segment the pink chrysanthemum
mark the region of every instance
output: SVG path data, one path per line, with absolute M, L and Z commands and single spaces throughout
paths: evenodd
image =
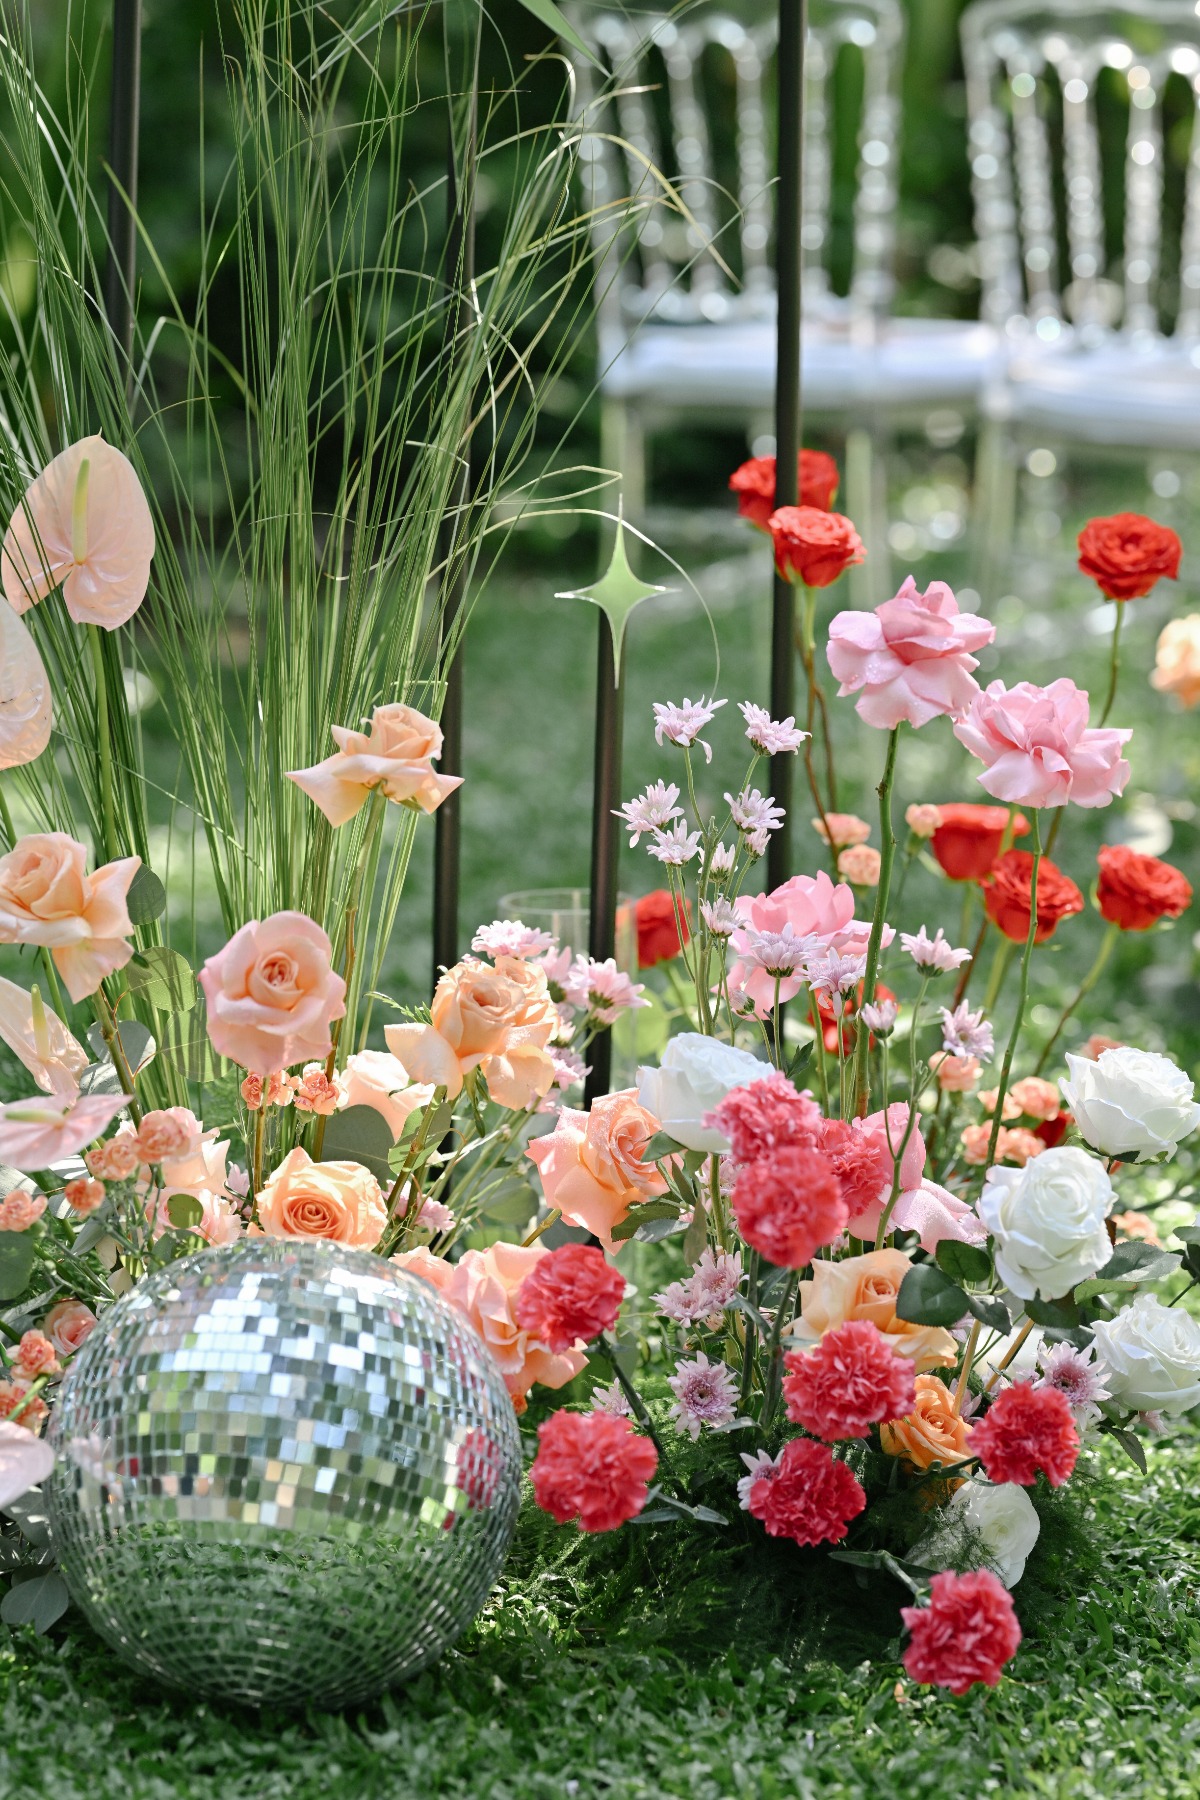
M 700 738 L 699 734 L 713 719 L 718 709 L 726 704 L 725 699 L 693 702 L 685 697 L 682 703 L 653 703 L 656 742 L 661 746 L 665 740 L 687 749 L 698 743 L 705 754 L 706 761 L 711 762 L 712 752 L 710 746 Z
M 675 1374 L 667 1380 L 676 1398 L 670 1412 L 676 1417 L 676 1432 L 687 1432 L 694 1440 L 698 1439 L 702 1428 L 721 1430 L 728 1428 L 737 1417 L 738 1386 L 731 1370 L 722 1362 L 711 1363 L 703 1351 L 690 1361 L 682 1360 L 677 1363 Z
M 680 788 L 676 785 L 659 781 L 648 786 L 643 792 L 614 811 L 630 832 L 630 848 L 636 848 L 642 835 L 651 834 L 666 827 L 682 815 L 677 803 L 680 797 Z
M 612 1024 L 622 1013 L 650 1005 L 644 997 L 644 986 L 633 982 L 630 976 L 620 969 L 612 956 L 602 961 L 579 955 L 572 965 L 566 990 L 566 997 L 569 1003 L 579 1008 L 585 1008 L 593 1019 L 603 1024 Z
M 1062 1393 L 1071 1408 L 1077 1429 L 1083 1430 L 1099 1416 L 1099 1402 L 1111 1398 L 1111 1392 L 1106 1384 L 1107 1368 L 1098 1358 L 1096 1347 L 1092 1344 L 1082 1351 L 1067 1340 L 1043 1347 L 1038 1358 L 1041 1375 L 1033 1384 L 1036 1390 L 1053 1389 Z
M 554 935 L 544 930 L 529 927 L 519 920 L 497 920 L 478 929 L 471 942 L 471 950 L 494 959 L 501 956 L 510 956 L 522 961 L 537 958 L 557 947 Z
M 983 1420 L 973 1427 L 971 1452 L 978 1457 L 989 1480 L 995 1484 L 1010 1482 L 1024 1486 L 1033 1485 L 1040 1468 L 1053 1488 L 1062 1485 L 1072 1474 L 1080 1448 L 1079 1437 L 1068 1400 L 1057 1388 L 1036 1388 L 1028 1381 L 1017 1381 L 997 1395 Z
M 827 1441 L 866 1437 L 870 1425 L 904 1417 L 916 1407 L 913 1361 L 897 1355 L 873 1322 L 853 1319 L 826 1333 L 813 1350 L 788 1353 L 783 1361 L 788 1372 L 781 1386 L 789 1419 Z
M 654 1445 L 635 1431 L 629 1421 L 602 1410 L 580 1415 L 560 1409 L 538 1427 L 539 1449 L 529 1472 L 537 1505 L 563 1524 L 577 1515 L 584 1532 L 610 1531 L 642 1511 L 658 1461 Z
M 840 1184 L 827 1157 L 810 1148 L 786 1146 L 769 1157 L 741 1168 L 733 1192 L 733 1208 L 739 1229 L 745 1241 L 778 1267 L 801 1268 L 810 1262 L 817 1249 L 830 1243 L 845 1229 L 849 1215 Z
M 740 1510 L 750 1511 L 750 1496 L 755 1483 L 761 1480 L 771 1480 L 777 1472 L 782 1455 L 773 1458 L 766 1450 L 760 1450 L 752 1454 L 741 1452 L 741 1460 L 748 1470 L 748 1474 L 738 1479 L 736 1486 Z
M 773 1474 L 761 1476 L 750 1488 L 748 1511 L 762 1522 L 769 1536 L 789 1538 L 802 1545 L 841 1541 L 851 1520 L 865 1510 L 866 1498 L 863 1488 L 847 1465 L 834 1457 L 827 1445 L 799 1437 L 786 1443 Z
M 661 1312 L 674 1322 L 687 1326 L 724 1311 L 740 1287 L 743 1274 L 740 1254 L 705 1249 L 691 1276 L 682 1281 L 672 1283 L 654 1298 Z
M 796 727 L 794 715 L 778 722 L 772 720 L 767 710 L 751 702 L 740 702 L 739 708 L 746 722 L 745 734 L 755 749 L 763 754 L 772 756 L 796 751 L 811 734 Z
M 903 1659 L 906 1671 L 913 1681 L 946 1687 L 960 1696 L 976 1683 L 997 1686 L 1003 1667 L 1017 1651 L 1022 1635 L 1010 1594 L 996 1575 L 986 1568 L 962 1574 L 943 1572 L 933 1577 L 929 1605 L 901 1608 L 901 1616 L 912 1637 Z

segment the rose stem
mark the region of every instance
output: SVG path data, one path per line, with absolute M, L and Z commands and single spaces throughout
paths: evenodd
M 855 1051 L 856 1115 L 861 1117 L 867 1114 L 870 1092 L 868 1057 L 869 1031 L 861 1028 L 861 1008 L 874 1002 L 881 943 L 896 845 L 892 822 L 892 799 L 899 732 L 898 724 L 890 731 L 884 774 L 878 786 L 881 836 L 881 866 L 867 957 L 862 999 L 859 1006 L 860 1028 L 857 1033 Z
M 1072 998 L 1063 1009 L 1035 1067 L 1034 1074 L 1041 1074 L 1065 1025 L 1075 1010 L 1096 983 L 1107 962 L 1120 930 L 1116 923 L 1109 922 L 1108 928 L 1092 966 Z
M 1116 697 L 1120 673 L 1120 637 L 1125 605 L 1120 601 L 1114 601 L 1116 612 L 1112 636 L 1109 683 L 1107 694 L 1099 722 L 1099 727 L 1104 727 L 1109 716 Z
M 990 1393 L 1004 1371 L 1016 1357 L 1033 1328 L 1035 1322 L 1028 1318 L 1011 1345 L 986 1382 L 984 1388 L 985 1395 Z
M 954 1390 L 952 1405 L 955 1414 L 961 1414 L 961 1407 L 973 1361 L 980 1331 L 980 1324 L 977 1319 L 973 1324 L 964 1351 L 962 1365 Z
M 1030 964 L 1037 931 L 1037 897 L 1039 868 L 1042 856 L 1039 810 L 1032 807 L 1034 846 L 1030 883 L 1030 918 L 1023 952 L 1016 1010 L 1004 1057 L 987 1151 L 983 1167 L 985 1180 L 987 1169 L 993 1162 L 1001 1125 L 1004 1104 L 1017 1042 L 1022 1028 L 1028 991 Z

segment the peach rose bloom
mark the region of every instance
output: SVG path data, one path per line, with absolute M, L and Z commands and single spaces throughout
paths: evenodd
M 431 1252 L 425 1245 L 393 1255 L 389 1261 L 406 1272 L 427 1282 L 444 1295 L 455 1275 L 455 1265 Z
M 45 1093 L 72 1093 L 78 1089 L 78 1077 L 91 1061 L 89 1054 L 52 1010 L 46 1006 L 36 985 L 28 992 L 13 982 L 0 978 L 0 1037 L 29 1071 L 38 1087 Z
M 528 1274 L 549 1253 L 543 1245 L 522 1246 L 500 1242 L 483 1251 L 469 1249 L 453 1268 L 453 1276 L 444 1290 L 445 1298 L 462 1311 L 483 1339 L 501 1371 L 510 1394 L 518 1404 L 536 1382 L 554 1390 L 563 1387 L 588 1364 L 586 1356 L 576 1349 L 555 1355 L 517 1325 L 514 1310 L 517 1293 Z
M 374 1249 L 387 1227 L 387 1213 L 378 1181 L 363 1165 L 348 1161 L 314 1162 L 303 1148 L 295 1147 L 272 1174 L 256 1198 L 260 1226 L 265 1235 L 327 1240 L 362 1249 Z
M 385 1051 L 365 1050 L 349 1055 L 344 1069 L 336 1073 L 334 1079 L 341 1108 L 368 1106 L 379 1112 L 386 1121 L 394 1142 L 399 1142 L 406 1123 L 412 1113 L 427 1106 L 433 1098 L 433 1085 L 410 1083 L 407 1072 L 397 1057 Z
M 98 435 L 80 440 L 52 460 L 30 486 L 11 518 L 0 553 L 0 568 L 5 596 L 19 614 L 60 586 L 71 619 L 112 630 L 129 620 L 145 598 L 156 541 L 151 513 L 137 475 L 127 458 Z
M 913 1264 L 901 1250 L 886 1248 L 833 1262 L 815 1261 L 812 1279 L 799 1282 L 801 1313 L 790 1334 L 803 1346 L 819 1342 L 826 1332 L 848 1322 L 862 1320 L 875 1324 L 895 1353 L 909 1358 L 918 1372 L 957 1361 L 957 1344 L 944 1328 L 914 1324 L 896 1317 L 895 1303 L 902 1282 Z
M 47 947 L 73 1001 L 79 1002 L 96 991 L 104 977 L 125 965 L 133 953 L 128 941 L 133 929 L 125 902 L 128 890 L 141 861 L 135 856 L 109 863 L 87 874 L 87 849 L 65 833 L 55 832 L 24 836 L 0 862 L 0 943 L 31 944 Z
M 881 853 L 873 847 L 865 844 L 856 844 L 838 853 L 837 864 L 838 874 L 845 880 L 856 886 L 873 887 L 878 885 L 881 869 Z
M 547 1205 L 560 1211 L 566 1222 L 592 1232 L 612 1255 L 622 1247 L 611 1238 L 612 1229 L 627 1217 L 632 1206 L 666 1191 L 667 1184 L 655 1166 L 642 1161 L 642 1152 L 660 1127 L 658 1119 L 638 1102 L 637 1090 L 629 1089 L 598 1099 L 589 1112 L 561 1108 L 554 1131 L 531 1142 L 526 1153 L 537 1165 Z
M 502 955 L 492 967 L 469 957 L 442 974 L 433 997 L 430 1023 L 386 1026 L 385 1042 L 414 1082 L 443 1087 L 450 1099 L 460 1093 L 465 1073 L 480 1067 L 490 1097 L 499 1105 L 523 1111 L 548 1092 L 554 1078 L 554 1064 L 545 1047 L 561 1022 L 541 965 Z
M 978 1058 L 971 1056 L 960 1056 L 944 1051 L 933 1054 L 929 1060 L 930 1071 L 935 1077 L 941 1090 L 945 1092 L 968 1092 L 979 1080 L 982 1066 Z
M 1061 1109 L 1059 1090 L 1053 1082 L 1032 1075 L 1015 1082 L 1009 1091 L 1022 1113 L 1041 1121 L 1050 1121 L 1057 1118 Z
M 921 1473 L 935 1463 L 950 1464 L 968 1458 L 971 1426 L 954 1411 L 952 1395 L 940 1378 L 928 1373 L 916 1377 L 916 1407 L 906 1418 L 879 1426 L 881 1447 L 888 1454 L 899 1457 L 909 1471 Z
M 1158 1234 L 1154 1222 L 1149 1216 L 1139 1211 L 1129 1210 L 1112 1216 L 1112 1222 L 1119 1234 L 1129 1239 L 1141 1241 L 1160 1249 L 1164 1247 Z
M 35 760 L 47 747 L 52 725 L 52 704 L 48 677 L 39 652 L 27 627 L 10 605 L 0 602 L 0 769 L 22 766 Z
M 303 913 L 284 911 L 243 926 L 218 953 L 207 960 L 198 977 L 207 1002 L 207 1032 L 217 1054 L 264 1078 L 298 1062 L 325 1059 L 331 1047 L 331 1022 L 344 1016 L 345 981 L 332 969 L 332 945 L 323 929 Z
M 59 1355 L 68 1357 L 76 1352 L 97 1324 L 97 1316 L 83 1301 L 71 1298 L 59 1302 L 47 1313 L 42 1322 L 42 1328 Z
M 288 773 L 288 777 L 310 796 L 335 827 L 357 814 L 373 789 L 380 789 L 390 801 L 430 814 L 462 783 L 462 777 L 436 773 L 431 762 L 442 753 L 443 735 L 437 723 L 407 705 L 390 704 L 375 708 L 367 731 L 360 732 L 337 726 L 331 728 L 339 750 L 314 767 Z
M 1105 1050 L 1125 1047 L 1123 1041 L 1113 1039 L 1102 1034 L 1093 1034 L 1084 1043 L 1077 1054 L 1088 1060 L 1098 1060 Z
M 1151 685 L 1160 692 L 1175 695 L 1185 709 L 1193 709 L 1200 701 L 1200 614 L 1191 614 L 1170 620 L 1159 636 L 1156 648 L 1156 665 L 1150 677 Z
M 1012 1089 L 1006 1091 L 1002 1115 L 1002 1121 L 1012 1120 L 1021 1116 L 1023 1110 Z M 998 1087 L 979 1092 L 978 1099 L 984 1111 L 990 1118 L 995 1112 L 999 1091 Z
M 855 815 L 827 812 L 824 819 L 818 816 L 810 821 L 815 832 L 825 841 L 840 849 L 865 843 L 871 832 L 870 824 Z

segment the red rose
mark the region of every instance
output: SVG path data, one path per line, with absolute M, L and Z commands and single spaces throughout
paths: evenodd
M 644 1507 L 658 1460 L 653 1444 L 635 1432 L 629 1420 L 601 1412 L 581 1414 L 558 1410 L 538 1427 L 539 1449 L 529 1472 L 537 1505 L 563 1524 L 578 1514 L 581 1528 L 589 1532 L 610 1531 L 638 1514 Z
M 1073 1473 L 1081 1442 L 1066 1395 L 1057 1388 L 1037 1388 L 1023 1379 L 1002 1390 L 994 1399 L 984 1419 L 973 1426 L 970 1442 L 971 1453 L 978 1457 L 989 1481 L 999 1485 L 1008 1482 L 1026 1486 L 1034 1485 L 1038 1469 L 1044 1471 L 1052 1488 L 1062 1485 Z
M 1105 846 L 1098 852 L 1099 876 L 1097 899 L 1102 918 L 1126 931 L 1146 930 L 1164 916 L 1177 917 L 1191 904 L 1193 891 L 1191 885 L 1180 871 L 1159 859 L 1138 853 L 1126 846 Z
M 794 576 L 808 587 L 823 588 L 835 582 L 848 566 L 863 562 L 866 551 L 852 522 L 842 515 L 803 505 L 780 508 L 770 515 L 767 523 L 773 539 L 777 569 L 785 579 Z
M 829 1055 L 837 1054 L 838 1048 L 839 1022 L 828 996 L 823 990 L 817 997 L 817 1008 L 821 1023 L 824 1049 Z M 853 1045 L 855 1035 L 853 1023 L 858 1006 L 862 1000 L 865 983 L 860 982 L 853 996 L 844 996 L 840 1026 L 843 1051 L 849 1051 Z M 895 993 L 882 982 L 876 982 L 875 1004 L 897 999 Z M 810 1000 L 809 1021 L 815 1025 Z M 869 1047 L 874 1049 L 875 1037 L 871 1034 Z
M 738 495 L 739 515 L 764 531 L 768 529 L 768 521 L 776 505 L 776 460 L 774 456 L 764 456 L 751 459 L 741 465 L 729 479 L 729 488 Z M 833 458 L 822 452 L 804 449 L 798 455 L 798 492 L 801 505 L 823 511 L 830 511 L 839 485 L 838 468 Z
M 790 1538 L 803 1545 L 840 1541 L 845 1535 L 848 1522 L 866 1509 L 865 1491 L 845 1462 L 833 1457 L 828 1445 L 799 1437 L 786 1443 L 774 1470 L 755 1481 L 750 1489 L 748 1511 L 762 1522 L 769 1536 Z
M 1065 1111 L 1060 1111 L 1054 1119 L 1042 1121 L 1033 1127 L 1033 1134 L 1048 1148 L 1054 1148 L 1062 1142 L 1074 1121 L 1073 1115 Z
M 938 806 L 940 822 L 931 839 L 933 853 L 941 868 L 952 880 L 977 881 L 989 874 L 996 861 L 1008 822 L 1009 811 L 1006 807 L 972 803 L 951 803 Z M 1029 831 L 1028 821 L 1019 812 L 1013 819 L 1013 836 L 1023 835 Z
M 1177 579 L 1182 552 L 1181 542 L 1175 532 L 1139 514 L 1125 513 L 1092 520 L 1085 526 L 1078 539 L 1078 565 L 1083 573 L 1093 578 L 1106 596 L 1120 602 L 1148 594 L 1161 576 Z
M 1002 933 L 1015 942 L 1024 943 L 1029 928 L 1031 883 L 1033 855 L 1025 850 L 1008 850 L 997 862 L 983 888 L 985 909 L 988 916 Z M 1036 943 L 1050 938 L 1061 919 L 1084 910 L 1084 898 L 1077 885 L 1052 862 L 1043 856 L 1038 874 Z
M 1022 1639 L 1011 1596 L 993 1571 L 982 1569 L 960 1574 L 947 1571 L 933 1576 L 929 1605 L 901 1608 L 901 1616 L 912 1637 L 902 1661 L 911 1680 L 947 1687 L 955 1694 L 965 1694 L 975 1682 L 996 1686 L 1004 1665 L 1015 1653 Z
M 637 954 L 639 970 L 649 968 L 679 955 L 682 948 L 674 900 L 669 890 L 656 890 L 636 900 L 634 908 L 637 934 Z M 683 945 L 690 941 L 689 920 L 690 909 L 685 900 L 683 911 Z
M 525 1278 L 517 1291 L 514 1310 L 517 1325 L 555 1354 L 562 1354 L 580 1341 L 587 1343 L 615 1324 L 626 1288 L 624 1277 L 607 1263 L 601 1250 L 592 1246 L 570 1243 L 548 1252 Z

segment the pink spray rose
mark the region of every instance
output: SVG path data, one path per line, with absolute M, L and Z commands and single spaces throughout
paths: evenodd
M 1129 729 L 1088 728 L 1089 695 L 1068 678 L 1059 678 L 1044 688 L 1023 681 L 1010 690 L 997 680 L 976 695 L 966 716 L 954 725 L 955 734 L 968 750 L 987 766 L 978 781 L 987 792 L 1006 803 L 1043 807 L 1061 806 L 1070 801 L 1085 807 L 1107 806 L 1125 787 L 1131 768 L 1120 752 L 1132 734 Z
M 834 884 L 823 870 L 816 876 L 796 875 L 769 894 L 739 897 L 736 908 L 742 927 L 757 933 L 783 934 L 788 927 L 797 939 L 816 935 L 828 941 L 831 948 L 844 949 L 854 932 L 854 894 L 845 883 Z M 764 968 L 740 959 L 751 945 L 744 928 L 734 932 L 729 942 L 739 957 L 729 972 L 730 991 L 741 991 L 753 999 L 758 1016 L 767 1017 L 775 1002 L 775 978 Z M 794 976 L 783 979 L 778 986 L 781 1001 L 792 999 L 803 984 L 799 970 Z M 869 926 L 862 926 L 863 949 Z
M 126 457 L 98 435 L 80 440 L 52 460 L 30 486 L 9 522 L 0 559 L 4 595 L 19 614 L 61 585 L 68 613 L 78 623 L 93 623 L 111 631 L 129 619 L 145 598 L 155 543 L 152 515 L 135 471 Z
M 220 952 L 209 958 L 198 975 L 207 1003 L 207 1031 L 216 1052 L 263 1078 L 296 1062 L 325 1059 L 331 1047 L 331 1023 L 344 1015 L 345 981 L 332 970 L 332 947 L 325 931 L 303 913 L 284 911 L 243 926 Z
M 78 1002 L 95 992 L 104 977 L 125 965 L 133 953 L 129 938 L 133 929 L 125 902 L 128 890 L 141 861 L 135 856 L 109 863 L 87 874 L 87 849 L 67 834 L 54 832 L 23 836 L 0 861 L 0 943 L 31 944 L 47 947 L 73 1001 Z
M 308 794 L 336 827 L 358 813 L 373 789 L 380 788 L 389 800 L 431 814 L 461 783 L 462 777 L 435 773 L 431 761 L 442 753 L 443 734 L 437 723 L 403 703 L 376 707 L 368 731 L 360 732 L 337 726 L 331 728 L 339 750 L 314 767 L 289 773 L 289 777 Z
M 74 1354 L 98 1322 L 95 1313 L 81 1300 L 71 1298 L 56 1303 L 42 1321 L 43 1330 L 60 1356 Z
M 855 709 L 868 725 L 890 730 L 903 721 L 918 729 L 937 716 L 962 716 L 978 690 L 971 673 L 979 664 L 971 653 L 993 641 L 995 628 L 979 616 L 959 612 L 953 591 L 943 582 L 933 581 L 922 596 L 910 575 L 895 597 L 870 612 L 851 610 L 838 613 L 831 622 L 827 653 L 830 669 L 840 682 L 841 697 L 862 690 Z

